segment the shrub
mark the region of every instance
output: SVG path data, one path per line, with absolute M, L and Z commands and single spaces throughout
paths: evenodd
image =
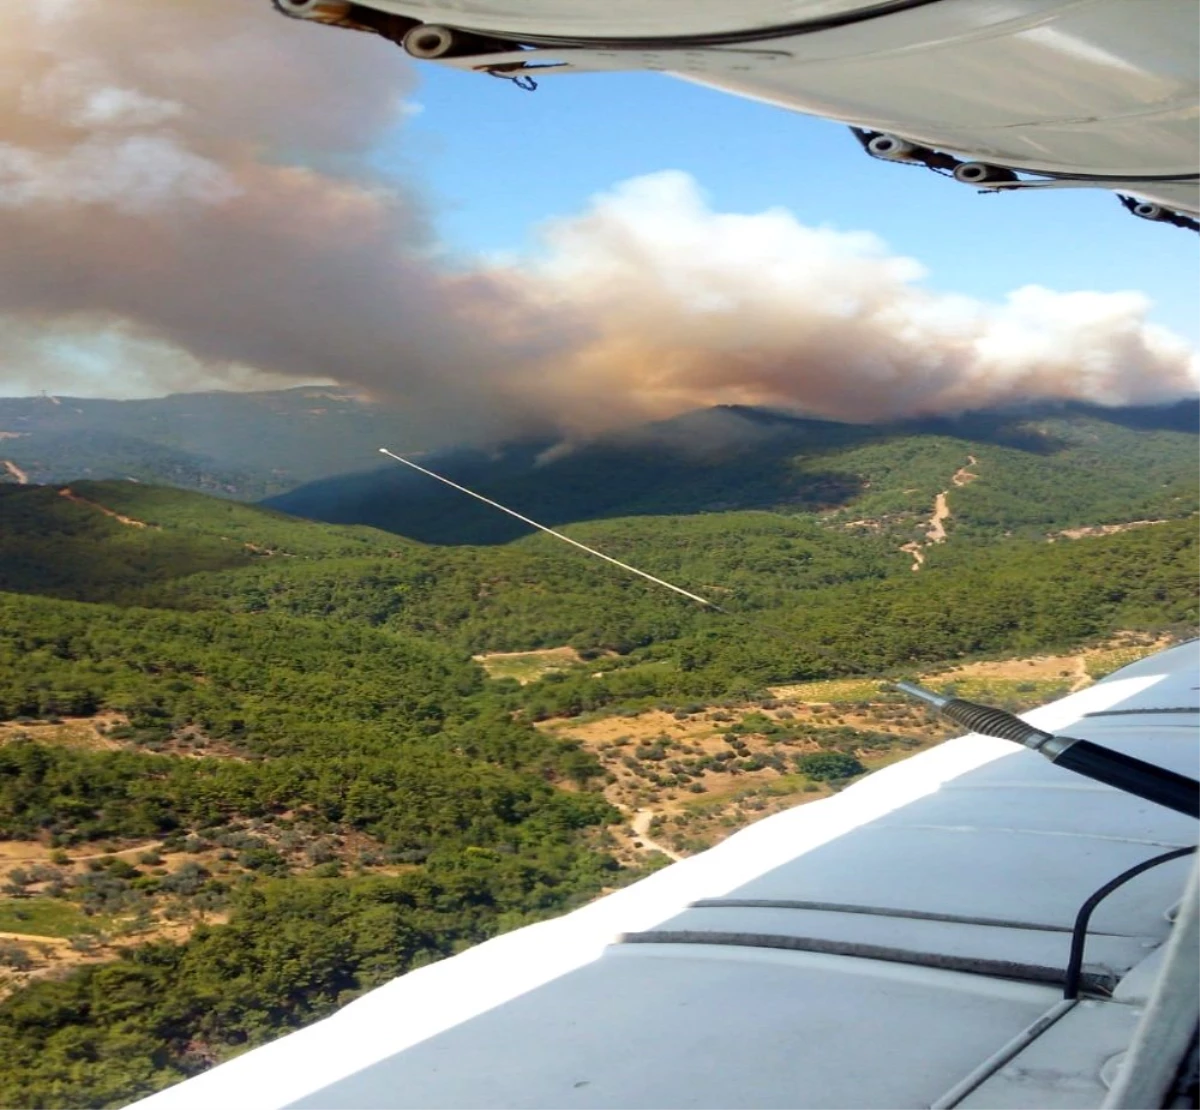
M 863 773 L 866 769 L 858 759 L 851 755 L 839 752 L 817 752 L 796 757 L 795 764 L 798 771 L 817 781 L 833 781 L 846 778 Z
M 32 967 L 33 961 L 27 952 L 18 944 L 6 941 L 0 941 L 0 966 L 7 967 L 17 971 L 25 971 Z

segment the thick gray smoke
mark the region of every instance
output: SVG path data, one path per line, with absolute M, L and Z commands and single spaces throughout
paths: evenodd
M 32 4 L 0 5 L 0 354 L 6 377 L 40 375 L 52 389 L 74 363 L 103 358 L 165 388 L 334 378 L 388 391 L 459 434 L 484 433 L 523 417 L 519 399 L 507 400 L 502 384 L 514 366 L 539 361 L 552 330 L 515 325 L 524 306 L 498 282 L 482 276 L 441 273 L 432 262 L 433 247 L 419 199 L 369 169 L 369 157 L 382 137 L 402 120 L 411 73 L 395 47 L 371 36 L 302 26 L 246 0 L 33 0 Z
M 507 268 L 450 269 L 439 264 L 420 199 L 370 168 L 371 153 L 403 119 L 411 75 L 396 48 L 369 36 L 292 24 L 248 0 L 33 0 L 0 6 L 0 379 L 60 390 L 108 365 L 141 390 L 256 386 L 332 378 L 402 402 L 445 430 L 446 441 L 553 427 L 575 435 L 717 402 L 770 404 L 860 420 L 1047 397 L 1118 403 L 1167 399 L 1196 390 L 1195 358 L 1182 340 L 1146 322 L 1147 302 L 1140 294 L 1060 293 L 1028 286 L 996 306 L 925 291 L 919 263 L 893 255 L 871 235 L 804 227 L 784 210 L 737 216 L 711 212 L 691 178 L 670 171 L 639 178 L 595 199 L 586 213 L 547 226 L 542 253 Z

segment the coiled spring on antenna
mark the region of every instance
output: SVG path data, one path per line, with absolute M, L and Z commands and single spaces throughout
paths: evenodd
M 1035 747 L 1046 740 L 1051 739 L 1052 735 L 1030 725 L 1014 715 L 1003 710 L 958 699 L 950 699 L 941 708 L 942 714 L 971 731 L 1016 742 L 1025 745 Z

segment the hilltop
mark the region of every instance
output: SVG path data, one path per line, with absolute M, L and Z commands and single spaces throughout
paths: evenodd
M 816 514 L 909 540 L 919 539 L 935 497 L 970 457 L 979 460 L 982 480 L 954 493 L 955 528 L 993 537 L 1185 516 L 1196 503 L 1195 459 L 1200 402 L 1114 410 L 1074 403 L 873 425 L 856 425 L 740 406 L 710 408 L 573 443 L 549 437 L 520 438 L 482 448 L 446 448 L 431 429 L 399 408 L 332 388 L 305 387 L 271 392 L 182 394 L 153 400 L 111 401 L 49 397 L 0 399 L 0 487 L 115 479 L 196 490 L 242 501 L 261 501 L 285 512 L 333 523 L 370 525 L 431 543 L 501 544 L 525 533 L 521 526 L 393 463 L 372 467 L 379 446 L 425 455 L 426 463 L 546 523 L 746 510 Z
M 1186 516 L 1198 506 L 1195 462 L 1200 405 L 1185 402 L 1159 408 L 1109 410 L 1077 404 L 882 425 L 853 425 L 738 407 L 704 410 L 580 444 L 516 443 L 493 450 L 437 453 L 427 465 L 546 524 L 617 517 L 718 513 L 749 509 L 811 515 L 846 526 L 918 540 L 935 498 L 970 459 L 974 480 L 953 491 L 955 528 L 982 537 L 1043 535 L 1052 530 Z M 503 543 L 528 532 L 526 527 L 392 462 L 381 469 L 316 481 L 267 501 L 285 512 L 331 522 L 368 524 L 432 543 Z

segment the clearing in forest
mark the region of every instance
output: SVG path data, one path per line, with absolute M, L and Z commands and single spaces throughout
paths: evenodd
M 513 678 L 523 686 L 553 671 L 562 671 L 584 663 L 584 659 L 574 647 L 562 646 L 555 648 L 513 652 L 494 652 L 479 654 L 472 657 L 474 661 L 481 664 L 491 679 Z
M 37 743 L 90 750 L 119 750 L 123 745 L 107 734 L 111 728 L 127 724 L 127 719 L 124 715 L 115 713 L 103 713 L 90 717 L 74 717 L 56 718 L 51 721 L 31 720 L 18 720 L 0 722 L 0 745 L 17 740 L 28 739 Z
M 1169 523 L 1164 518 L 1154 520 L 1140 520 L 1123 523 L 1081 527 L 1072 529 L 1067 529 L 1048 536 L 1047 541 L 1052 543 L 1061 538 L 1070 540 L 1115 534 L 1141 527 Z
M 598 758 L 606 775 L 605 798 L 628 815 L 631 824 L 610 830 L 616 855 L 624 862 L 636 862 L 641 853 L 664 850 L 670 855 L 688 855 L 709 846 L 740 827 L 780 809 L 830 794 L 830 785 L 797 772 L 796 759 L 825 751 L 838 751 L 857 759 L 870 770 L 943 738 L 949 732 L 921 707 L 905 704 L 893 695 L 874 704 L 850 708 L 771 699 L 752 704 L 709 707 L 695 712 L 648 710 L 633 714 L 542 722 L 540 728 L 579 744 Z

